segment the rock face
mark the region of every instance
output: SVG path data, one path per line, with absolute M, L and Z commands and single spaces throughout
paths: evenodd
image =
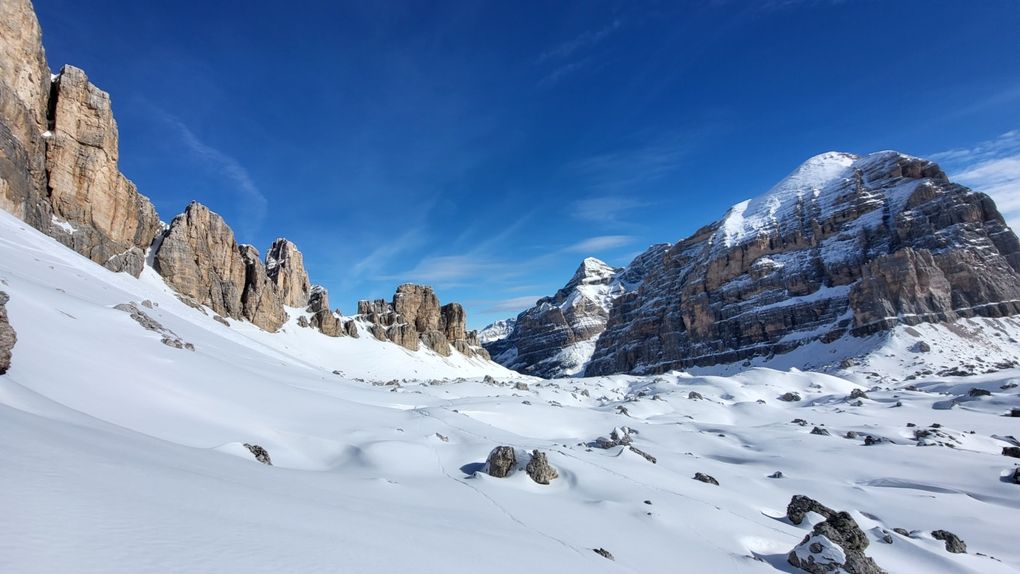
M 143 267 L 145 250 L 152 242 L 159 227 L 159 219 L 154 207 L 118 169 L 118 130 L 112 114 L 109 95 L 90 83 L 82 70 L 66 65 L 53 82 L 50 103 L 50 136 L 47 140 L 46 166 L 54 226 L 51 233 L 59 240 L 78 252 L 115 271 L 126 271 L 137 276 Z
M 466 331 L 466 314 L 460 304 L 452 303 L 442 306 L 431 287 L 412 284 L 399 285 L 391 304 L 381 299 L 372 301 L 364 300 L 358 302 L 358 315 L 371 325 L 371 332 L 378 340 L 388 340 L 415 352 L 421 343 L 442 356 L 449 356 L 454 349 L 468 356 L 480 356 L 487 359 L 489 355 L 479 344 L 477 331 Z
M 144 254 L 158 230 L 159 220 L 153 205 L 118 170 L 118 134 L 108 95 L 90 83 L 82 70 L 68 66 L 51 79 L 41 43 L 41 32 L 30 2 L 23 0 L 5 0 L 0 7 L 0 70 L 0 206 L 88 258 L 115 271 L 125 271 L 137 276 L 144 265 Z
M 613 303 L 619 296 L 638 287 L 648 269 L 658 264 L 669 245 L 654 245 L 624 269 L 614 268 L 596 258 L 585 258 L 568 283 L 552 296 L 541 299 L 532 307 L 513 319 L 502 322 L 501 329 L 492 324 L 482 332 L 493 332 L 506 329 L 506 335 L 499 338 L 492 337 L 484 346 L 498 363 L 523 373 L 546 378 L 577 375 L 583 371 L 595 348 L 595 343 L 605 329 Z
M 310 325 L 318 329 L 324 334 L 331 337 L 350 336 L 357 338 L 359 336 L 357 328 L 353 320 L 342 320 L 338 310 L 334 311 L 329 308 L 328 292 L 324 287 L 317 285 L 311 287 L 307 311 L 313 314 L 310 321 Z
M 191 202 L 183 213 L 174 218 L 164 236 L 154 257 L 154 266 L 168 284 L 182 294 L 210 307 L 216 314 L 237 319 L 243 318 L 268 331 L 276 331 L 287 318 L 281 296 L 277 293 L 275 284 L 271 282 L 255 248 L 250 245 L 237 245 L 233 232 L 220 216 L 197 202 Z
M 28 0 L 4 0 L 0 5 L 0 100 L 0 207 L 40 230 L 48 231 L 51 217 L 47 198 L 45 165 L 46 145 L 44 134 L 48 129 L 47 116 L 51 79 L 42 44 L 40 27 L 31 4 Z
M 14 329 L 10 326 L 7 311 L 5 306 L 9 300 L 9 296 L 4 292 L 0 291 L 0 375 L 5 374 L 10 366 L 12 358 L 12 351 L 17 339 Z
M 605 333 L 599 338 L 586 374 L 656 372 L 740 361 L 753 356 L 786 352 L 809 341 L 830 342 L 845 335 L 864 335 L 903 325 L 976 316 L 996 317 L 1020 313 L 1020 243 L 988 197 L 951 182 L 935 163 L 895 152 L 881 152 L 863 157 L 833 152 L 812 158 L 762 197 L 736 205 L 721 219 L 671 247 L 659 263 L 647 272 L 638 289 L 620 296 L 614 303 Z
M 838 512 L 814 527 L 811 533 L 806 536 L 802 542 L 789 553 L 788 562 L 793 566 L 814 574 L 827 574 L 839 572 L 846 572 L 850 574 L 882 574 L 883 572 L 870 557 L 865 556 L 864 552 L 869 545 L 867 536 L 847 512 Z
M 243 316 L 249 319 L 252 323 L 270 331 L 277 331 L 288 318 L 283 306 L 283 297 L 277 290 L 276 286 L 269 278 L 256 248 L 250 245 L 239 245 L 239 249 L 244 266 L 245 276 L 241 300 Z
M 274 241 L 267 254 L 266 261 L 266 273 L 275 286 L 281 297 L 284 305 L 295 307 L 303 307 L 308 305 L 311 287 L 308 275 L 304 268 L 302 254 L 293 243 L 283 238 L 279 238 Z

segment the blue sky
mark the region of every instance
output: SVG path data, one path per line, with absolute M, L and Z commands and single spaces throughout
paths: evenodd
M 359 298 L 389 298 L 398 283 L 412 281 L 433 284 L 443 301 L 464 302 L 473 328 L 513 314 L 562 286 L 585 255 L 621 266 L 651 243 L 676 241 L 719 217 L 734 203 L 762 193 L 808 157 L 829 150 L 865 153 L 888 148 L 937 158 L 949 171 L 979 189 L 991 190 L 1015 224 L 1020 221 L 1020 1 L 922 1 L 697 0 L 668 2 L 336 2 L 36 0 L 51 68 L 70 62 L 86 70 L 93 82 L 111 93 L 121 138 L 120 166 L 168 221 L 194 198 L 223 215 L 241 240 L 264 250 L 277 235 L 290 238 L 302 249 L 313 281 L 328 286 L 333 304 L 350 313 Z

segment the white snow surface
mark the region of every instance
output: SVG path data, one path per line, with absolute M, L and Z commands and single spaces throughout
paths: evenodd
M 556 572 L 793 572 L 785 556 L 807 535 L 817 515 L 797 527 L 783 517 L 792 494 L 806 494 L 831 507 L 850 511 L 872 541 L 867 553 L 889 572 L 1005 573 L 1020 570 L 1020 552 L 1011 528 L 1020 510 L 1020 487 L 1003 478 L 1018 462 L 999 453 L 1018 433 L 1018 419 L 1002 416 L 1020 405 L 1018 368 L 974 377 L 923 376 L 907 383 L 879 380 L 857 407 L 845 398 L 859 383 L 823 373 L 752 368 L 721 377 L 680 373 L 543 381 L 522 377 L 486 361 L 414 352 L 366 337 L 333 339 L 297 326 L 298 308 L 280 334 L 268 334 L 238 320 L 227 327 L 180 302 L 150 268 L 140 280 L 100 268 L 7 214 L 0 212 L 0 289 L 9 293 L 8 313 L 18 336 L 11 369 L 0 380 L 0 572 L 25 573 L 253 573 Z M 522 469 L 502 480 L 479 473 L 487 453 L 496 445 L 546 452 L 560 476 L 547 486 L 536 485 Z M 918 359 L 948 356 L 953 338 L 919 330 L 933 351 L 904 358 L 868 356 L 869 369 L 908 373 Z M 113 305 L 149 300 L 141 309 L 196 348 L 171 349 Z M 657 465 L 622 447 L 603 450 L 585 445 L 618 427 L 627 427 L 637 447 L 657 457 Z M 908 421 L 923 428 L 937 421 L 955 446 L 916 446 Z M 966 540 L 970 554 L 950 554 L 929 533 L 947 528 Z M 257 463 L 242 443 L 259 444 L 269 451 L 274 467 Z M 918 337 L 900 332 L 884 343 L 891 353 Z M 887 545 L 879 539 L 895 526 L 914 532 Z M 719 487 L 691 480 L 695 471 L 715 476 Z M 863 446 L 864 434 L 890 439 L 885 445 Z M 800 403 L 776 400 L 789 390 L 802 394 Z M 973 386 L 991 391 L 990 396 L 966 397 Z M 833 436 L 810 435 L 813 425 L 825 426 Z M 615 555 L 612 562 L 591 551 L 601 546 Z M 766 478 L 779 469 L 786 478 Z

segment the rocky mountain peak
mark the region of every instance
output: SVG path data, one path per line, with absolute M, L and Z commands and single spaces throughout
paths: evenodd
M 291 307 L 303 307 L 308 304 L 311 286 L 308 275 L 304 267 L 302 254 L 292 242 L 284 238 L 277 238 L 270 247 L 266 257 L 266 271 L 269 278 L 274 284 L 281 295 L 284 304 Z

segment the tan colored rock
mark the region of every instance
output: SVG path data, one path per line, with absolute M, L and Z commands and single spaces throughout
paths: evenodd
M 303 307 L 308 306 L 311 286 L 308 275 L 303 264 L 303 255 L 292 242 L 283 238 L 279 238 L 274 241 L 267 254 L 266 261 L 266 269 L 268 277 L 275 285 L 282 298 L 283 304 L 293 307 Z
M 54 81 L 50 104 L 51 136 L 47 139 L 46 168 L 48 176 L 49 198 L 55 222 L 67 224 L 51 226 L 50 234 L 74 250 L 115 271 L 126 271 L 136 276 L 140 273 L 144 263 L 144 252 L 150 245 L 159 227 L 159 218 L 151 202 L 137 191 L 136 186 L 121 174 L 118 167 L 118 131 L 112 112 L 109 95 L 91 84 L 83 71 L 66 65 Z M 62 229 L 69 224 L 71 230 Z
M 44 133 L 47 129 L 46 115 L 50 89 L 50 74 L 42 44 L 40 27 L 31 3 L 27 0 L 2 0 L 0 4 L 0 207 L 37 228 L 46 231 L 50 224 L 50 210 L 46 200 L 45 145 Z
M 154 266 L 168 284 L 179 292 L 214 310 L 217 314 L 237 319 L 244 317 L 241 299 L 245 283 L 245 266 L 232 231 L 220 216 L 198 202 L 193 202 L 172 221 L 154 257 Z
M 0 291 L 0 375 L 5 374 L 10 366 L 12 357 L 12 350 L 17 340 L 16 333 L 9 323 L 7 311 L 5 306 L 9 300 L 9 296 L 4 292 Z
M 415 352 L 421 343 L 442 356 L 449 356 L 454 349 L 469 356 L 481 355 L 488 360 L 489 354 L 479 345 L 477 332 L 466 332 L 466 315 L 461 305 L 454 303 L 442 306 L 431 287 L 413 284 L 405 284 L 398 287 L 391 304 L 383 300 L 363 300 L 358 302 L 358 313 L 363 319 L 372 324 L 371 332 L 378 340 L 388 340 Z
M 343 336 L 348 334 L 347 328 L 329 307 L 328 292 L 324 287 L 317 285 L 310 288 L 310 295 L 307 311 L 313 314 L 310 321 L 310 325 L 318 329 L 325 335 L 333 337 Z
M 255 325 L 272 332 L 278 330 L 286 321 L 288 317 L 283 305 L 282 297 L 277 291 L 274 283 L 270 281 L 266 273 L 266 269 L 261 260 L 257 249 L 250 245 L 242 245 L 238 247 L 245 267 L 245 281 L 242 293 L 242 305 L 243 315 Z

